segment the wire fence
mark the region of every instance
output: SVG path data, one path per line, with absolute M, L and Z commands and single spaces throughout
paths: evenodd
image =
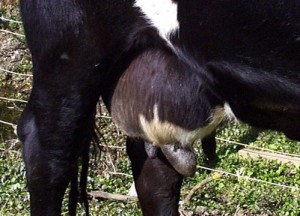
M 25 35 L 13 32 L 8 30 L 0 29 L 0 32 L 4 32 L 5 33 L 14 35 L 20 37 L 25 37 Z
M 7 22 L 15 23 L 19 24 L 23 24 L 22 23 L 21 21 L 18 21 L 6 18 L 2 16 L 0 16 L 0 20 Z
M 270 185 L 285 188 L 287 189 L 298 190 L 296 191 L 300 190 L 300 188 L 298 187 L 297 187 L 286 185 L 274 183 L 267 181 L 242 175 L 238 174 L 236 174 L 229 172 L 221 170 L 213 169 L 208 167 L 197 165 L 198 168 L 205 170 L 216 172 L 218 173 L 227 175 L 232 176 L 237 178 L 241 178 L 246 180 L 258 182 Z
M 1 32 L 14 35 L 15 36 L 21 37 L 25 37 L 25 35 L 23 34 L 18 33 L 14 32 L 4 29 L 0 29 L 0 33 Z M 6 18 L 2 16 L 1 15 L 0 20 L 1 20 L 5 22 L 9 22 L 19 24 L 21 25 L 23 23 L 20 21 L 18 21 Z
M 251 145 L 238 142 L 227 139 L 219 138 L 217 137 L 216 139 L 220 141 L 226 142 L 229 143 L 236 145 L 237 145 L 253 149 L 257 149 L 262 151 L 264 152 L 268 152 L 284 155 L 294 157 L 299 157 L 300 159 L 300 154 L 295 154 L 279 151 L 277 151 L 270 149 L 254 146 L 251 146 Z
M 4 97 L 0 97 L 0 100 L 3 100 L 12 102 L 16 102 L 27 103 L 27 101 L 19 99 L 8 98 Z
M 0 123 L 6 125 L 14 127 L 16 127 L 16 125 L 12 123 L 1 120 L 0 119 Z
M 296 190 L 300 190 L 300 188 L 298 187 L 280 184 L 274 183 L 260 179 L 250 177 L 221 170 L 220 170 L 198 165 L 197 167 L 201 169 L 215 172 L 226 175 L 235 177 L 239 179 L 240 178 L 251 181 L 257 182 L 287 189 Z M 257 149 L 262 151 L 263 152 L 269 152 L 296 157 L 300 159 L 300 155 L 299 154 L 295 154 L 278 151 L 273 150 L 254 146 L 250 146 L 249 144 L 246 144 L 234 141 L 228 139 L 218 138 L 219 137 L 215 138 L 220 141 L 229 143 L 230 144 L 239 145 L 244 147 Z M 32 77 L 32 75 L 30 74 L 24 74 L 16 72 L 11 71 L 0 67 L 0 71 L 4 73 L 8 73 L 13 75 L 20 76 Z M 4 101 L 13 102 L 27 103 L 27 101 L 18 99 L 2 97 L 0 97 L 0 100 Z M 25 35 L 17 33 L 2 29 L 0 29 L 0 32 L 2 32 L 10 34 L 21 37 L 24 37 Z M 6 121 L 0 120 L 0 124 L 12 127 L 14 129 L 16 129 L 16 124 L 11 123 Z M 21 21 L 17 21 L 2 17 L 0 17 L 0 20 L 19 24 L 23 23 Z M 100 116 L 100 118 L 109 118 L 111 117 L 104 116 Z M 123 149 L 125 147 L 119 147 L 111 146 L 114 148 L 121 148 Z M 122 175 L 126 175 L 130 177 L 132 176 L 130 175 L 121 173 Z M 4 149 L 0 149 L 2 151 L 7 151 Z M 102 147 L 106 147 L 108 146 L 104 146 Z
M 30 74 L 26 74 L 15 72 L 8 70 L 5 69 L 0 67 L 0 71 L 4 73 L 7 73 L 15 75 L 20 76 L 32 77 L 32 75 Z

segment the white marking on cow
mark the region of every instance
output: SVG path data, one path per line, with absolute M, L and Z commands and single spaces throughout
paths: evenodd
M 225 117 L 229 120 L 235 120 L 233 121 L 237 122 L 239 121 L 233 112 L 229 104 L 227 103 L 224 104 L 224 109 Z
M 65 52 L 60 55 L 60 59 L 65 60 L 70 60 L 70 59 L 69 55 Z
M 177 4 L 171 0 L 136 0 L 135 2 L 135 6 L 138 7 L 149 21 L 149 23 L 157 29 L 161 37 L 168 41 L 169 43 L 169 39 L 172 34 L 177 31 L 179 27 L 179 23 L 177 17 Z
M 185 129 L 166 121 L 162 122 L 159 118 L 158 110 L 158 106 L 156 104 L 153 111 L 154 117 L 152 120 L 148 121 L 143 115 L 139 115 L 140 123 L 142 130 L 143 130 L 144 138 L 158 147 L 165 144 L 169 144 L 173 143 L 178 142 L 184 147 L 191 146 L 197 139 L 201 139 L 209 134 L 222 122 L 225 117 L 224 107 L 217 107 L 210 118 L 210 122 L 207 126 L 190 131 Z

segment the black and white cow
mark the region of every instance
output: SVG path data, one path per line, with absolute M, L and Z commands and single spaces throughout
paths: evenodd
M 214 130 L 231 108 L 236 117 L 254 126 L 279 130 L 284 132 L 291 138 L 299 139 L 298 131 L 299 71 L 300 2 L 293 0 L 280 1 L 236 0 L 215 1 L 209 0 L 125 0 L 21 0 L 21 9 L 28 45 L 32 53 L 33 69 L 33 87 L 29 102 L 23 113 L 18 126 L 18 134 L 24 145 L 24 160 L 26 165 L 32 215 L 60 215 L 62 198 L 69 182 L 77 176 L 77 161 L 80 156 L 86 158 L 88 146 L 93 136 L 96 102 L 102 96 L 115 122 L 130 136 L 127 140 L 127 151 L 130 158 L 137 190 L 142 209 L 144 215 L 178 215 L 178 203 L 183 175 L 191 175 L 195 168 L 195 158 L 192 148 L 193 141 L 198 138 L 203 139 L 204 151 L 213 158 L 215 149 Z M 77 208 L 71 207 L 71 214 L 75 214 Z

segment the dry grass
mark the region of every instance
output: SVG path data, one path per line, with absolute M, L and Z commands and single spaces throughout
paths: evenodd
M 14 6 L 18 5 L 19 1 L 17 0 L 1 0 L 0 3 L 0 8 L 5 8 L 16 7 Z

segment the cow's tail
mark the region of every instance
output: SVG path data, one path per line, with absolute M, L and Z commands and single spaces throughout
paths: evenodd
M 267 102 L 278 104 L 284 102 L 287 104 L 295 104 L 295 102 L 299 103 L 300 95 L 300 86 L 297 80 L 300 80 L 300 74 L 287 71 L 273 71 L 269 72 L 242 65 L 225 62 L 212 62 L 207 65 L 207 71 L 210 82 L 214 88 L 216 88 L 225 101 L 233 100 L 240 103 L 239 99 L 246 100 L 254 100 L 258 98 L 263 99 Z M 291 77 L 295 75 L 299 77 Z
M 71 216 L 75 216 L 76 214 L 76 209 L 78 201 L 78 197 L 83 204 L 85 211 L 85 215 L 88 216 L 89 214 L 88 194 L 87 191 L 87 183 L 89 164 L 90 145 L 91 143 L 90 142 L 83 146 L 84 147 L 81 153 L 81 155 L 79 159 L 81 167 L 80 174 L 80 182 L 78 182 L 79 172 L 78 165 L 76 168 L 76 172 L 72 179 L 71 178 L 69 197 L 69 213 Z M 92 142 L 100 151 L 101 152 L 98 135 L 99 134 L 96 128 L 95 128 L 93 132 L 92 138 Z
M 86 148 L 83 153 L 82 156 L 82 165 L 80 177 L 80 194 L 81 200 L 83 204 L 85 209 L 86 215 L 89 215 L 88 195 L 87 192 L 87 182 L 89 163 L 89 148 Z
M 79 173 L 79 169 L 77 165 L 76 170 L 76 172 L 72 179 L 71 178 L 69 197 L 69 213 L 71 216 L 75 216 L 77 207 L 78 199 L 80 196 L 80 199 L 84 206 L 86 215 L 88 216 L 89 214 L 88 198 L 87 189 L 87 180 L 89 164 L 89 149 L 90 145 L 87 145 L 82 152 L 81 157 L 79 160 L 81 163 L 80 162 L 81 167 L 80 174 L 80 182 L 78 182 Z
M 76 166 L 76 172 L 72 179 L 71 178 L 70 188 L 68 204 L 69 211 L 69 215 L 71 216 L 75 216 L 76 214 L 76 210 L 78 199 L 79 194 L 78 191 L 78 166 Z

